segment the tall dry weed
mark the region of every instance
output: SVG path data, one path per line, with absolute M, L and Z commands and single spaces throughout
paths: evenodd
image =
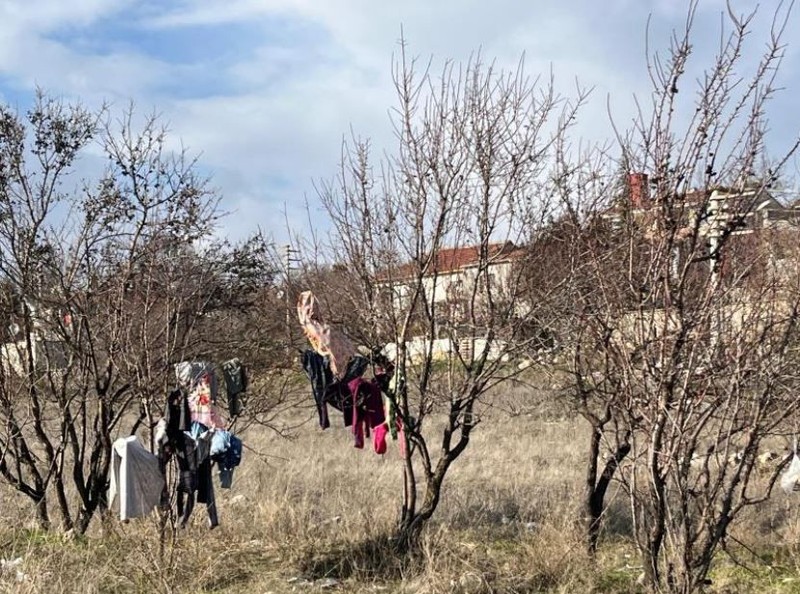
M 337 422 L 329 431 L 320 431 L 308 420 L 309 410 L 289 411 L 285 423 L 301 427 L 291 440 L 264 429 L 252 428 L 243 436 L 248 447 L 230 490 L 216 489 L 221 526 L 209 532 L 203 505 L 197 506 L 189 527 L 161 541 L 157 516 L 122 524 L 112 517 L 95 523 L 86 537 L 73 540 L 58 532 L 42 533 L 25 527 L 29 519 L 24 502 L 5 486 L 1 493 L 0 559 L 21 559 L 22 582 L 13 571 L 0 574 L 1 592 L 159 592 L 312 592 L 326 585 L 338 592 L 478 593 L 483 592 L 635 592 L 639 569 L 631 542 L 626 498 L 612 490 L 603 543 L 595 564 L 586 556 L 578 523 L 585 429 L 580 421 L 555 414 L 522 413 L 509 416 L 500 408 L 485 415 L 468 453 L 453 466 L 435 522 L 425 534 L 420 552 L 412 558 L 398 555 L 389 536 L 397 518 L 402 489 L 400 456 L 394 443 L 385 456 L 354 448 L 350 433 Z M 800 500 L 779 493 L 747 517 L 733 532 L 772 556 L 766 561 L 747 558 L 748 565 L 763 567 L 771 563 L 781 580 L 800 566 Z M 726 587 L 751 583 L 751 577 L 722 558 L 715 579 Z M 750 592 L 786 591 L 791 582 L 770 581 L 759 576 Z

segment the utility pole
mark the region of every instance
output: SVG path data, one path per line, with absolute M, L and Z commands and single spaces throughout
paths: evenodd
M 285 289 L 286 329 L 286 352 L 287 362 L 290 362 L 291 352 L 291 348 L 293 341 L 293 334 L 292 329 L 293 325 L 292 316 L 292 282 L 291 284 L 292 271 L 296 269 L 293 265 L 300 260 L 296 257 L 300 250 L 292 248 L 291 244 L 287 244 L 283 246 L 284 253 Z

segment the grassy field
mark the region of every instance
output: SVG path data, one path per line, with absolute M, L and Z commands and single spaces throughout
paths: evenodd
M 636 592 L 640 567 L 630 540 L 626 498 L 613 488 L 601 550 L 594 564 L 584 554 L 575 521 L 584 463 L 585 428 L 579 418 L 569 418 L 547 404 L 541 403 L 514 417 L 497 410 L 483 418 L 466 453 L 452 469 L 439 510 L 425 536 L 421 554 L 411 560 L 393 556 L 385 538 L 397 517 L 402 491 L 400 458 L 394 443 L 385 456 L 354 449 L 348 431 L 338 426 L 324 432 L 315 427 L 310 409 L 294 410 L 289 421 L 308 420 L 288 440 L 266 429 L 252 429 L 244 436 L 248 448 L 230 491 L 217 490 L 221 527 L 208 531 L 204 506 L 197 507 L 190 527 L 161 545 L 157 519 L 147 518 L 123 524 L 116 520 L 95 521 L 86 537 L 75 539 L 56 532 L 44 533 L 32 529 L 34 516 L 6 486 L 2 491 L 0 557 L 8 561 L 20 558 L 19 565 L 1 570 L 0 590 L 12 592 L 315 592 L 319 591 L 436 593 L 519 592 Z M 742 567 L 722 554 L 713 574 L 712 592 L 800 592 L 800 495 L 789 497 L 780 492 L 762 508 L 753 511 L 733 530 L 754 546 L 754 552 L 741 551 Z

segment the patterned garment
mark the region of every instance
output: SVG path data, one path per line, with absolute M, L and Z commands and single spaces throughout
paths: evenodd
M 331 371 L 336 379 L 341 379 L 345 372 L 349 361 L 356 353 L 356 349 L 352 343 L 344 334 L 323 321 L 318 302 L 311 291 L 306 291 L 300 294 L 297 305 L 298 318 L 306 336 L 314 350 L 321 355 L 329 357 L 329 363 Z
M 203 373 L 188 394 L 188 402 L 192 420 L 201 423 L 207 427 L 225 429 L 225 423 L 218 411 L 215 402 L 215 398 L 212 392 L 212 379 L 209 373 Z
M 209 428 L 225 428 L 225 422 L 218 410 L 216 404 L 217 399 L 218 383 L 213 367 L 210 363 L 197 361 L 193 362 L 185 361 L 175 365 L 176 378 L 180 387 L 187 391 L 188 406 L 192 421 L 199 422 Z

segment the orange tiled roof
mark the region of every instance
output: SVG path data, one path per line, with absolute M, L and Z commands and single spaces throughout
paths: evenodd
M 445 274 L 476 266 L 481 262 L 480 246 L 463 246 L 465 247 L 446 248 L 440 249 L 436 254 L 428 275 L 436 273 Z M 522 251 L 511 241 L 487 244 L 488 262 L 495 263 L 507 261 L 517 257 Z M 416 263 L 407 263 L 397 267 L 391 276 L 398 280 L 412 277 L 417 270 Z

